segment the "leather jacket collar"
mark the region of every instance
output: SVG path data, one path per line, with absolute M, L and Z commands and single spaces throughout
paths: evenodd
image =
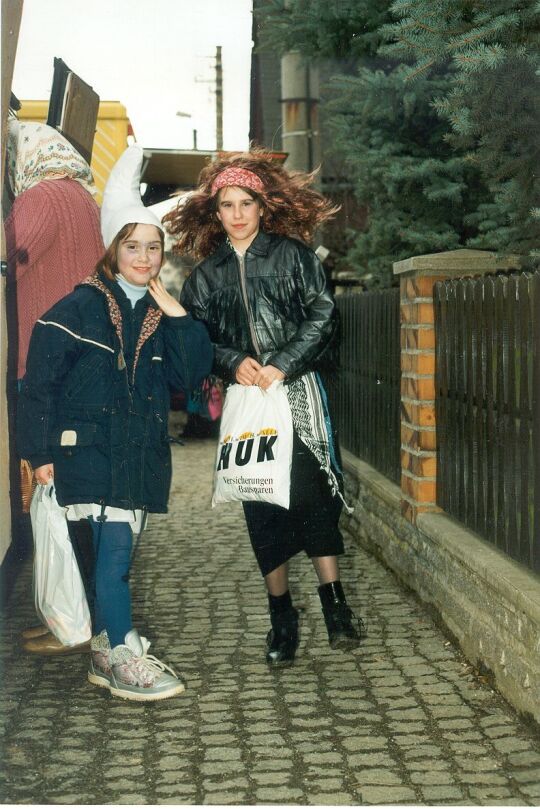
M 247 253 L 249 253 L 260 256 L 265 256 L 268 254 L 269 246 L 271 241 L 272 235 L 260 230 L 255 238 L 248 248 Z M 214 261 L 217 266 L 229 257 L 234 251 L 229 241 L 225 239 L 216 250 L 214 254 Z

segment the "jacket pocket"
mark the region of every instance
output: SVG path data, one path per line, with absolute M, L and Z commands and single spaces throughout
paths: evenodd
M 111 477 L 112 463 L 110 442 L 102 425 L 65 419 L 50 433 L 50 447 L 54 465 L 54 471 L 58 494 L 63 502 L 80 503 L 97 502 L 111 497 Z
M 78 447 L 90 446 L 94 444 L 100 444 L 105 442 L 105 434 L 103 428 L 97 424 L 78 422 L 66 422 L 52 431 L 50 439 L 51 445 L 56 449 L 70 451 Z

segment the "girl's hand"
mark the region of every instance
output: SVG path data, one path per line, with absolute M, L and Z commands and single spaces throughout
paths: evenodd
M 54 467 L 52 463 L 43 465 L 34 469 L 34 476 L 38 484 L 47 485 L 53 480 L 54 476 Z
M 149 291 L 159 307 L 165 315 L 172 317 L 178 317 L 187 315 L 186 311 L 181 305 L 165 288 L 160 278 L 158 277 L 150 280 L 148 284 Z
M 243 385 L 250 386 L 254 384 L 254 379 L 255 375 L 261 368 L 260 364 L 254 359 L 250 357 L 246 357 L 240 364 L 236 372 L 236 381 Z
M 285 379 L 285 374 L 280 370 L 274 366 L 270 365 L 260 367 L 259 371 L 256 373 L 251 384 L 256 385 L 264 390 L 268 389 L 273 382 L 277 380 L 281 381 Z

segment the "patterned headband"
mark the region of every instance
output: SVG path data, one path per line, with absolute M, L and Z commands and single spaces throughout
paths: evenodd
M 228 186 L 233 186 L 244 187 L 256 192 L 260 192 L 264 190 L 264 185 L 261 179 L 254 173 L 247 169 L 230 166 L 217 175 L 212 184 L 211 191 L 211 196 L 213 196 L 222 188 Z

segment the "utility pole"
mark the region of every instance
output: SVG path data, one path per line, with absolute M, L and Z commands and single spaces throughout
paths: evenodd
M 217 45 L 216 52 L 216 150 L 223 150 L 223 81 L 222 58 L 222 47 Z

